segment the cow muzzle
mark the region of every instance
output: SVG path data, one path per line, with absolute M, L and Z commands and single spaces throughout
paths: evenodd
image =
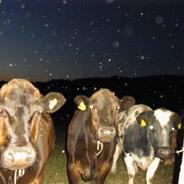
M 172 157 L 172 153 L 173 154 L 171 149 L 168 147 L 162 147 L 158 149 L 157 153 L 159 158 L 164 159 L 166 159 Z
M 2 153 L 1 158 L 2 167 L 11 170 L 24 169 L 33 165 L 36 160 L 36 152 L 32 146 L 30 145 L 25 145 L 27 146 L 17 147 L 10 147 L 8 148 Z
M 114 127 L 110 127 L 102 126 L 103 127 L 99 127 L 97 131 L 97 138 L 102 142 L 112 142 L 116 134 L 116 129 Z

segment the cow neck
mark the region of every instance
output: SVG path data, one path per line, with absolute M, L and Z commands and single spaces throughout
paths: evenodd
M 27 169 L 18 169 L 14 171 L 10 171 L 13 172 L 14 172 L 12 177 L 12 175 L 9 175 L 8 180 L 9 181 L 5 181 L 7 180 L 1 171 L 0 169 L 0 179 L 4 182 L 1 184 L 5 184 L 8 183 L 6 184 L 12 183 L 13 184 L 17 184 L 17 180 L 25 175 L 25 170 Z
M 103 150 L 104 145 L 103 142 L 102 142 L 95 137 L 95 132 L 92 132 L 90 126 L 87 124 L 86 123 L 87 128 L 88 136 L 91 141 L 95 144 L 96 144 L 96 148 L 97 154 L 96 152 L 96 157 L 100 155 Z M 90 122 L 91 120 L 92 122 L 91 118 L 91 115 L 89 115 Z M 87 120 L 86 122 L 88 123 Z

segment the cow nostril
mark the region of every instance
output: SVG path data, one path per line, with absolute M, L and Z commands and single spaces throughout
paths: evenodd
M 10 162 L 14 162 L 14 158 L 13 153 L 9 152 L 6 157 L 7 161 Z
M 27 154 L 26 161 L 31 161 L 33 157 L 32 156 L 32 152 L 30 150 Z

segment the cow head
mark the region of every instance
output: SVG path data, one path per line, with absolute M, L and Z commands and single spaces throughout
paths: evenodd
M 37 133 L 41 131 L 38 130 L 42 127 L 41 123 L 42 113 L 52 113 L 59 109 L 65 102 L 65 98 L 62 94 L 54 92 L 49 93 L 43 97 L 40 93 L 38 89 L 34 87 L 31 83 L 26 80 L 22 79 L 15 79 L 2 86 L 0 90 L 0 167 L 2 167 L 10 170 L 23 169 L 33 165 L 35 163 L 37 155 L 36 140 Z
M 175 113 L 169 110 L 161 108 L 160 108 L 153 111 L 149 111 L 141 113 L 137 118 L 137 121 L 141 127 L 142 128 L 146 128 L 147 130 L 147 137 L 151 145 L 155 151 L 156 156 L 160 157 L 162 159 L 170 158 L 172 156 L 171 143 L 172 133 L 176 128 L 180 128 L 181 124 L 179 123 L 181 122 L 179 116 Z
M 78 105 L 78 109 L 83 112 L 85 113 L 87 111 L 90 115 L 90 121 L 89 127 L 90 131 L 96 139 L 101 141 L 102 142 L 111 142 L 114 138 L 116 134 L 116 127 L 115 129 L 116 123 L 116 117 L 119 111 L 120 107 L 119 101 L 117 97 L 114 94 L 114 93 L 107 89 L 102 89 L 96 92 L 89 98 L 85 96 L 77 96 L 75 99 L 76 104 Z

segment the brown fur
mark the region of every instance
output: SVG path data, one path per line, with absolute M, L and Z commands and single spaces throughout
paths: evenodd
M 38 159 L 35 163 L 31 168 L 25 169 L 25 175 L 17 180 L 17 184 L 43 184 L 43 169 L 46 161 L 53 148 L 54 143 L 55 139 L 55 134 L 53 125 L 52 120 L 49 114 L 45 113 L 41 113 L 36 115 L 35 115 L 32 121 L 31 126 L 31 138 L 32 144 L 36 147 Z M 38 89 L 31 84 L 31 83 L 26 80 L 22 79 L 14 79 L 1 87 L 0 92 L 0 108 L 7 108 L 10 114 L 8 115 L 11 117 L 16 117 L 18 109 L 25 106 L 29 109 L 29 113 L 31 113 L 35 110 L 33 104 L 38 102 L 41 100 L 42 96 Z M 5 127 L 3 122 L 6 121 L 6 117 L 2 114 L 0 117 L 0 152 L 8 143 L 8 131 Z M 3 182 L 3 177 L 5 180 L 11 177 L 13 182 L 14 176 L 14 171 L 9 170 L 0 168 L 1 175 L 0 179 L 0 183 Z M 16 130 L 19 131 L 21 130 Z

